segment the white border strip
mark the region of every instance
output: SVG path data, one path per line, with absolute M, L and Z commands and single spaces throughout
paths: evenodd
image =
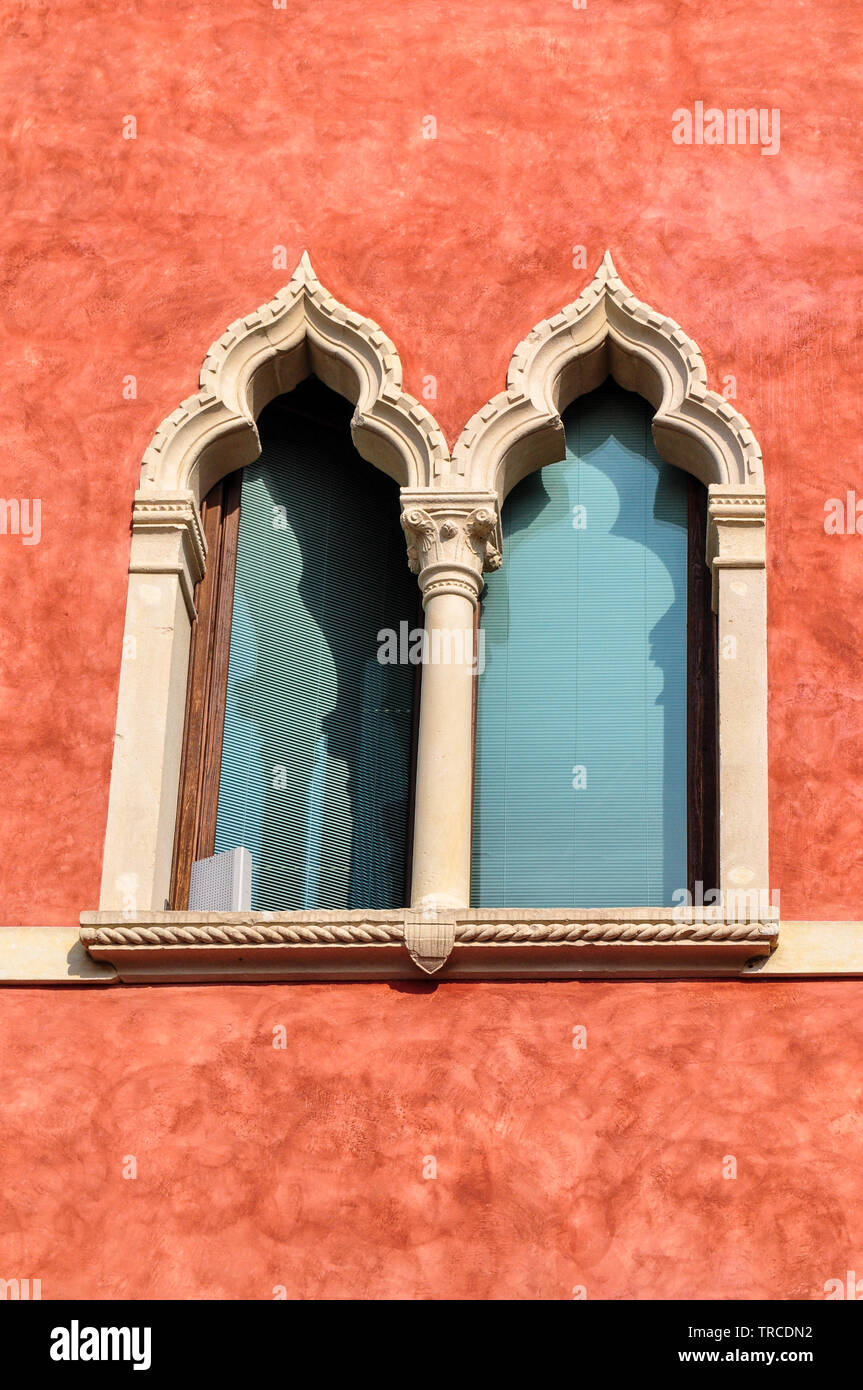
M 92 959 L 80 941 L 78 928 L 72 927 L 10 926 L 0 928 L 0 985 L 33 984 L 108 984 L 117 982 L 117 971 L 110 966 Z
M 13 927 L 0 927 L 0 985 L 101 985 L 117 983 L 119 978 L 112 966 L 92 960 L 80 941 L 77 927 Z M 863 977 L 863 921 L 783 921 L 778 946 L 772 955 L 760 961 L 733 978 L 773 980 L 792 979 L 834 979 Z
M 777 979 L 788 978 L 830 978 L 863 976 L 863 921 L 788 921 L 782 920 L 778 945 L 772 955 L 749 966 L 743 972 L 744 977 Z

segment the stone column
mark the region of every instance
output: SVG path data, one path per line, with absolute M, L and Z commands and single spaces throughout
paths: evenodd
M 501 563 L 499 515 L 495 492 L 445 492 L 432 489 L 402 489 L 402 524 L 408 540 L 409 564 L 419 578 L 425 613 L 425 643 L 418 740 L 412 878 L 412 906 L 429 912 L 469 906 L 470 882 L 473 757 L 473 705 L 476 673 L 475 612 L 483 583 L 483 569 L 496 569 Z
M 129 585 L 100 902 L 100 908 L 133 911 L 164 910 L 170 886 L 175 818 L 183 737 L 186 690 L 195 585 L 204 573 L 205 545 L 197 506 L 190 492 L 165 497 L 138 492 L 135 499 Z
M 757 894 L 764 908 L 769 904 L 767 718 L 765 495 L 732 485 L 710 485 L 707 554 L 713 581 L 713 606 L 718 615 L 718 741 L 720 813 L 719 842 L 719 883 L 727 913 L 735 913 L 736 905 L 755 904 Z

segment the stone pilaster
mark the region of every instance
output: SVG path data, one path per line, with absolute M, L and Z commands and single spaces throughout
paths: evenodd
M 718 740 L 720 813 L 719 884 L 729 911 L 747 895 L 759 894 L 765 903 L 769 900 L 767 719 L 765 498 L 762 493 L 732 485 L 712 485 L 709 490 L 707 557 L 713 577 L 713 605 L 718 615 Z
M 181 759 L 191 627 L 195 617 L 194 590 L 204 571 L 205 545 L 198 509 L 191 493 L 151 494 L 139 491 L 135 500 L 129 582 L 100 904 L 103 909 L 143 910 L 164 908 L 170 884 L 174 821 Z

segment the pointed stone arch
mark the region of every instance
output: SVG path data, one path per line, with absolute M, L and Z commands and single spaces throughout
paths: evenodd
M 524 474 L 564 456 L 562 412 L 574 399 L 600 385 L 610 374 L 623 388 L 643 395 L 654 408 L 653 432 L 658 451 L 665 460 L 694 474 L 705 483 L 763 492 L 762 454 L 748 422 L 721 396 L 708 388 L 706 367 L 699 348 L 673 320 L 647 306 L 625 287 L 607 251 L 593 280 L 574 302 L 538 324 L 515 349 L 508 370 L 506 388 L 478 410 L 466 425 L 453 450 L 453 469 L 468 478 L 472 487 L 494 489 L 502 500 Z
M 719 639 L 718 730 L 720 854 L 719 884 L 727 904 L 738 894 L 757 894 L 762 903 L 769 893 L 765 493 L 761 451 L 747 420 L 709 386 L 702 353 L 678 324 L 632 295 L 618 275 L 608 252 L 592 281 L 577 299 L 537 325 L 515 349 L 508 370 L 506 387 L 470 418 L 452 452 L 452 468 L 465 487 L 503 502 L 514 485 L 529 473 L 565 457 L 565 439 L 561 413 L 576 398 L 600 385 L 610 374 L 622 388 L 640 393 L 654 407 L 653 433 L 658 452 L 668 462 L 697 476 L 709 489 L 706 563 L 710 568 Z
M 255 420 L 268 402 L 312 374 L 355 404 L 351 435 L 360 455 L 406 488 L 422 491 L 449 457 L 445 438 L 428 410 L 402 389 L 402 364 L 393 342 L 372 320 L 343 306 L 321 285 L 305 252 L 287 286 L 261 307 L 231 324 L 205 354 L 198 389 L 163 420 L 145 452 L 134 502 L 130 576 L 100 905 L 127 910 L 164 908 L 168 895 L 182 742 L 191 625 L 195 618 L 194 593 L 207 561 L 199 508 L 203 497 L 223 476 L 254 461 L 262 451 Z
M 209 349 L 202 364 L 199 391 L 181 403 L 160 425 L 143 457 L 140 488 L 144 494 L 189 493 L 197 504 L 219 478 L 257 458 L 261 450 L 255 421 L 265 405 L 313 373 L 356 406 L 350 429 L 359 454 L 394 478 L 401 486 L 424 487 L 448 452 L 444 436 L 428 410 L 402 390 L 402 364 L 393 342 L 372 320 L 343 306 L 321 285 L 305 252 L 288 284 L 267 303 L 231 324 Z

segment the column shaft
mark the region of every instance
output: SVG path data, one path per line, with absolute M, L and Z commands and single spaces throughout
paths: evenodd
M 493 569 L 500 565 L 500 532 L 496 494 L 431 489 L 403 490 L 402 524 L 408 540 L 408 558 L 422 589 L 426 619 L 417 762 L 411 905 L 426 911 L 469 906 L 473 767 L 473 708 L 476 655 L 474 621 L 484 568 Z
M 426 605 L 427 664 L 423 666 L 418 746 L 412 887 L 412 906 L 463 907 L 469 905 L 471 844 L 472 718 L 475 675 L 470 662 L 475 607 L 468 597 L 447 593 L 431 595 Z M 445 653 L 449 647 L 450 661 L 434 661 L 435 652 Z

